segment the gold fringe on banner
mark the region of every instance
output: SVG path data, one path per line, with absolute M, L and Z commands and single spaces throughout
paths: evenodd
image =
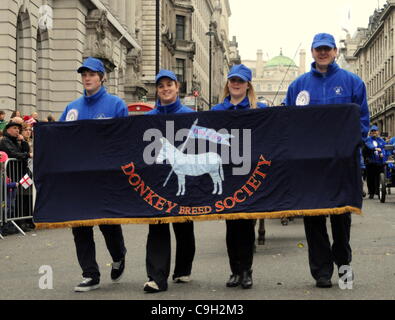
M 135 218 L 108 218 L 85 220 L 79 220 L 62 222 L 46 223 L 35 223 L 36 229 L 46 229 L 65 228 L 85 226 L 91 226 L 109 224 L 155 224 L 179 222 L 196 221 L 223 220 L 250 219 L 258 219 L 267 218 L 271 219 L 291 217 L 302 216 L 311 216 L 328 215 L 343 214 L 349 212 L 361 215 L 362 213 L 361 209 L 350 206 L 344 206 L 346 207 L 321 209 L 295 210 L 268 212 L 243 213 L 216 214 L 179 216 L 169 217 Z

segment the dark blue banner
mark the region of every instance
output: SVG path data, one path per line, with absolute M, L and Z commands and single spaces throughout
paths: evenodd
M 362 200 L 359 161 L 359 146 L 361 138 L 358 105 L 322 105 L 303 107 L 278 107 L 255 110 L 205 112 L 167 115 L 144 115 L 118 119 L 84 120 L 70 122 L 38 123 L 35 127 L 34 166 L 34 179 L 37 192 L 34 214 L 34 221 L 38 228 L 123 223 L 164 223 L 177 221 L 252 218 L 277 218 L 291 216 L 341 214 L 347 212 L 361 213 Z

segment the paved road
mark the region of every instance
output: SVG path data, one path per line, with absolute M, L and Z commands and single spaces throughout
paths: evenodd
M 274 299 L 319 300 L 376 299 L 395 300 L 395 195 L 390 195 L 386 203 L 382 204 L 375 200 L 364 200 L 363 216 L 353 216 L 352 231 L 353 265 L 356 277 L 352 290 L 341 290 L 337 285 L 330 289 L 316 289 L 308 270 L 307 249 L 302 220 L 297 218 L 287 226 L 282 226 L 279 220 L 266 220 L 267 238 L 265 246 L 258 246 L 254 259 L 253 272 L 254 286 L 250 291 L 239 288 L 226 288 L 225 283 L 229 275 L 229 271 L 225 243 L 225 221 L 195 222 L 197 250 L 192 274 L 193 280 L 188 284 L 170 284 L 167 292 L 147 294 L 142 291 L 143 284 L 146 280 L 145 263 L 145 243 L 148 229 L 147 225 L 124 225 L 124 232 L 126 244 L 128 250 L 125 275 L 120 283 L 114 285 L 109 278 L 111 259 L 105 248 L 104 241 L 100 231 L 96 228 L 97 259 L 102 272 L 101 289 L 85 293 L 74 293 L 72 289 L 80 280 L 80 270 L 77 263 L 72 235 L 70 229 L 42 230 L 30 232 L 25 236 L 11 235 L 0 241 L 0 299 L 50 299 L 61 300 L 65 299 L 82 300 L 88 299 L 171 300 L 195 299 L 216 300 L 259 300 Z M 49 273 L 39 274 L 40 266 L 50 266 L 53 272 L 53 289 L 39 289 L 40 277 Z M 333 279 L 337 283 L 337 275 Z

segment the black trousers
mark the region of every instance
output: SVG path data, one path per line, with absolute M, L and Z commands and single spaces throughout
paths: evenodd
M 83 271 L 82 275 L 83 277 L 100 278 L 99 266 L 96 261 L 96 252 L 95 247 L 93 227 L 88 226 L 84 227 L 74 227 L 72 230 L 76 247 L 78 261 Z M 121 227 L 120 225 L 100 225 L 99 227 L 104 237 L 107 248 L 112 258 L 113 262 L 117 262 L 125 257 L 127 251 L 124 244 L 124 240 Z
M 231 270 L 232 274 L 236 274 L 240 275 L 243 271 L 247 271 L 251 269 L 253 261 L 254 246 L 255 238 L 254 220 L 244 219 L 238 220 L 226 220 L 226 240 L 228 256 Z
M 381 172 L 384 172 L 384 166 L 380 164 L 371 163 L 366 165 L 367 182 L 368 192 L 371 195 L 379 194 L 379 177 Z
M 351 213 L 344 213 L 346 214 L 332 215 L 330 217 L 333 241 L 332 247 L 330 244 L 326 224 L 326 216 L 318 216 L 304 217 L 304 222 L 305 230 L 308 246 L 308 253 L 310 269 L 313 278 L 317 280 L 321 277 L 329 279 L 332 277 L 335 263 L 339 269 L 343 265 L 348 265 L 351 263 L 352 255 L 352 251 L 349 243 L 350 239 L 351 217 Z
M 161 290 L 167 289 L 167 281 L 170 272 L 171 254 L 171 241 L 169 224 L 150 224 L 146 247 L 146 266 L 147 274 L 149 279 L 155 281 Z M 194 226 L 193 222 L 187 222 L 183 223 L 172 223 L 176 241 L 176 250 L 175 267 L 173 277 L 186 276 L 191 274 L 193 260 L 195 253 L 195 247 Z

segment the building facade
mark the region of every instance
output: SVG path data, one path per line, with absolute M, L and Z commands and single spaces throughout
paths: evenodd
M 210 55 L 209 44 L 211 39 L 212 47 L 211 53 L 212 69 L 211 88 L 214 101 L 218 100 L 220 90 L 231 59 L 228 29 L 228 19 L 231 13 L 228 0 L 61 0 L 2 0 L 0 4 L 1 29 L 0 34 L 2 46 L 0 50 L 0 108 L 10 115 L 12 111 L 17 110 L 26 115 L 36 111 L 42 120 L 50 113 L 57 119 L 68 103 L 77 98 L 83 93 L 81 78 L 76 71 L 86 57 L 93 56 L 103 60 L 107 73 L 107 80 L 105 84 L 109 92 L 123 98 L 127 104 L 140 101 L 155 102 L 155 86 L 154 82 L 157 66 L 173 70 L 177 75 L 181 83 L 181 97 L 189 96 L 194 92 L 198 93 L 197 104 L 199 110 L 209 109 L 209 67 Z M 157 34 L 159 35 L 159 56 L 156 44 Z M 159 21 L 159 34 L 155 31 Z
M 344 49 L 347 53 L 344 59 L 349 65 L 352 71 L 358 74 L 364 81 L 367 87 L 369 110 L 370 108 L 371 123 L 377 125 L 381 132 L 385 132 L 390 136 L 395 136 L 395 68 L 394 64 L 395 46 L 395 36 L 394 32 L 395 22 L 395 0 L 388 0 L 382 9 L 375 11 L 369 20 L 369 24 L 367 28 L 359 28 L 356 34 L 351 39 L 350 37 L 344 41 Z
M 220 90 L 230 65 L 229 50 L 228 20 L 231 13 L 228 0 L 162 0 L 160 4 L 160 14 L 159 21 L 160 25 L 161 41 L 159 56 L 159 68 L 170 69 L 175 72 L 180 82 L 180 97 L 185 99 L 185 103 L 200 110 L 206 110 L 218 100 Z M 142 80 L 148 90 L 147 100 L 153 104 L 155 97 L 155 85 L 154 81 L 156 70 L 156 58 L 157 54 L 154 28 L 155 20 L 156 1 L 143 1 L 143 8 L 142 49 L 143 53 L 142 62 Z
M 257 51 L 257 60 L 243 60 L 243 63 L 247 66 L 252 69 L 253 75 L 252 83 L 254 87 L 257 96 L 260 101 L 272 106 L 279 106 L 285 98 L 288 87 L 294 79 L 295 80 L 301 74 L 305 73 L 305 65 L 306 53 L 302 48 L 299 53 L 299 67 L 291 58 L 284 56 L 281 49 L 279 55 L 267 61 L 263 60 L 263 53 L 261 49 Z
M 140 1 L 76 0 L 6 0 L 0 2 L 1 30 L 2 47 L 0 51 L 0 63 L 2 67 L 0 79 L 0 108 L 9 113 L 13 110 L 20 110 L 22 114 L 30 114 L 35 111 L 39 113 L 40 118 L 45 118 L 49 112 L 57 118 L 68 103 L 81 95 L 83 88 L 80 77 L 76 71 L 86 57 L 92 55 L 100 58 L 104 61 L 108 74 L 107 85 L 110 92 L 126 100 L 135 100 L 146 91 L 143 85 L 138 82 L 141 56 L 141 47 L 138 43 L 138 30 L 136 20 L 136 13 L 141 5 Z

